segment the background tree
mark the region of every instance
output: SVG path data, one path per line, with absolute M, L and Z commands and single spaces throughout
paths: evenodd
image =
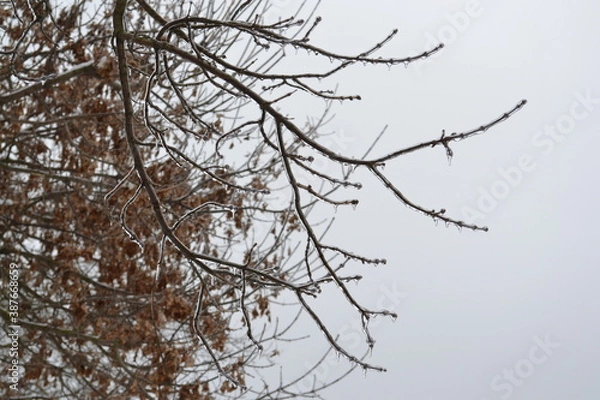
M 350 191 L 362 188 L 350 175 L 358 167 L 372 173 L 402 204 L 448 225 L 477 230 L 487 229 L 448 217 L 443 209 L 428 209 L 413 202 L 383 173 L 384 164 L 413 151 L 442 146 L 451 158 L 450 143 L 482 133 L 523 107 L 523 101 L 498 118 L 469 132 L 455 133 L 375 157 L 339 154 L 319 142 L 331 101 L 359 101 L 360 96 L 336 94 L 329 81 L 337 72 L 356 64 L 393 66 L 423 59 L 442 47 L 404 58 L 383 58 L 375 55 L 397 32 L 355 55 L 343 55 L 311 44 L 310 36 L 322 20 L 302 4 L 297 13 L 307 15 L 269 21 L 262 18 L 269 3 L 258 1 L 149 2 L 142 0 L 96 2 L 81 0 L 72 2 L 14 1 L 1 8 L 2 56 L 0 63 L 0 170 L 3 197 L 0 205 L 3 265 L 13 262 L 20 266 L 20 360 L 24 369 L 19 396 L 43 398 L 210 398 L 218 397 L 278 398 L 317 395 L 319 387 L 294 393 L 299 378 L 274 383 L 261 379 L 260 370 L 276 364 L 278 340 L 284 339 L 296 320 L 280 327 L 271 305 L 283 293 L 297 299 L 297 312 L 308 315 L 334 350 L 361 368 L 382 370 L 343 348 L 312 306 L 325 285 L 333 285 L 360 316 L 367 346 L 375 344 L 367 328 L 372 317 L 394 313 L 365 308 L 354 297 L 347 284 L 361 277 L 343 272 L 352 263 L 377 265 L 386 261 L 360 256 L 324 240 L 325 228 L 309 218 L 316 203 L 333 207 L 357 205 Z M 300 122 L 288 100 L 303 95 L 324 101 L 321 116 Z M 315 167 L 321 159 L 340 167 L 322 172 Z M 307 61 L 327 59 L 327 68 L 312 67 Z M 295 57 L 302 61 L 297 69 L 281 61 Z M 0 310 L 7 331 L 9 311 L 3 306 Z M 3 368 L 9 364 L 3 351 Z

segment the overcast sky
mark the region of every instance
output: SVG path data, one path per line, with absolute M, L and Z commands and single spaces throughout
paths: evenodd
M 386 174 L 414 201 L 431 208 L 446 208 L 451 216 L 489 226 L 490 233 L 477 233 L 439 226 L 401 205 L 374 180 L 365 175 L 358 210 L 340 210 L 329 240 L 366 255 L 387 257 L 387 266 L 364 271 L 365 281 L 353 290 L 367 306 L 385 305 L 400 314 L 397 322 L 382 321 L 372 329 L 377 342 L 370 362 L 387 367 L 388 373 L 357 373 L 324 393 L 326 399 L 444 399 L 491 400 L 502 399 L 600 399 L 600 292 L 599 217 L 600 81 L 597 75 L 600 65 L 600 3 L 591 0 L 469 1 L 389 1 L 325 0 L 318 13 L 325 19 L 313 42 L 354 53 L 379 40 L 396 27 L 401 32 L 382 54 L 392 56 L 415 55 L 443 41 L 447 48 L 428 61 L 389 70 L 384 67 L 360 67 L 337 76 L 340 93 L 361 93 L 363 101 L 335 109 L 337 116 L 330 126 L 338 132 L 337 147 L 349 154 L 360 155 L 386 123 L 390 127 L 375 153 L 439 137 L 442 128 L 450 132 L 474 129 L 507 111 L 525 98 L 529 104 L 508 121 L 473 139 L 452 145 L 455 154 L 449 167 L 443 148 L 427 150 L 386 165 Z M 356 314 L 338 309 L 333 301 L 327 310 L 332 331 L 345 334 L 351 348 Z M 281 361 L 288 364 L 292 355 L 314 360 L 325 346 L 318 334 L 298 353 L 284 352 Z M 318 376 L 325 381 L 348 363 L 331 362 Z M 284 15 L 290 14 L 298 1 L 274 1 Z

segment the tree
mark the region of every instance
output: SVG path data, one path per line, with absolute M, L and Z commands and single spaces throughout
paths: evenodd
M 448 217 L 444 209 L 428 209 L 413 202 L 383 173 L 383 165 L 411 152 L 441 146 L 451 158 L 451 143 L 483 133 L 523 107 L 524 100 L 496 119 L 471 131 L 450 134 L 379 156 L 354 157 L 338 153 L 320 143 L 320 131 L 327 122 L 330 101 L 359 101 L 359 96 L 338 94 L 330 88 L 333 75 L 356 64 L 401 65 L 424 59 L 442 47 L 404 58 L 381 58 L 376 53 L 396 35 L 396 31 L 356 55 L 343 55 L 311 43 L 310 36 L 322 21 L 303 3 L 296 16 L 271 21 L 263 19 L 269 3 L 251 0 L 203 1 L 198 4 L 136 0 L 54 2 L 44 1 L 15 1 L 1 10 L 3 55 L 0 62 L 0 148 L 2 257 L 19 271 L 18 309 L 2 306 L 3 330 L 19 324 L 20 397 L 29 398 L 214 398 L 218 396 L 264 398 L 317 395 L 319 386 L 301 393 L 293 392 L 297 378 L 273 384 L 260 379 L 260 370 L 274 364 L 279 352 L 275 344 L 286 337 L 297 318 L 282 327 L 271 311 L 275 300 L 284 293 L 295 297 L 298 312 L 309 316 L 334 350 L 361 368 L 382 370 L 343 348 L 312 305 L 326 285 L 333 285 L 360 316 L 367 346 L 373 347 L 368 321 L 375 316 L 395 316 L 387 310 L 369 310 L 356 300 L 347 284 L 361 277 L 343 272 L 352 263 L 377 265 L 386 261 L 357 255 L 326 241 L 326 228 L 311 220 L 310 212 L 318 203 L 336 206 L 357 205 L 350 192 L 362 188 L 351 176 L 357 167 L 369 171 L 404 205 L 446 224 L 476 230 L 488 229 Z M 324 102 L 323 114 L 302 124 L 285 102 L 305 94 Z M 281 62 L 299 53 L 331 61 L 329 68 L 305 67 L 293 72 Z M 313 167 L 319 159 L 339 165 L 339 171 L 321 171 Z M 12 362 L 8 352 L 2 352 L 3 368 Z

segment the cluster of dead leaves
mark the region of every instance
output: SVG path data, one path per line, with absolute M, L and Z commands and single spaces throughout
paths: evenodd
M 24 267 L 21 276 L 21 360 L 25 369 L 25 379 L 38 387 L 27 394 L 52 393 L 60 398 L 75 393 L 82 398 L 144 398 L 149 391 L 160 398 L 209 399 L 213 390 L 201 377 L 207 368 L 207 358 L 190 327 L 200 282 L 194 278 L 186 259 L 172 245 L 166 245 L 161 256 L 161 233 L 147 195 L 135 195 L 139 184 L 135 173 L 126 178 L 132 165 L 123 129 L 123 112 L 111 43 L 110 23 L 100 18 L 84 22 L 83 5 L 72 5 L 53 19 L 48 18 L 47 2 L 15 2 L 16 15 L 0 11 L 7 29 L 5 38 L 15 43 L 15 56 L 0 59 L 0 92 L 11 92 L 49 73 L 58 74 L 89 60 L 96 61 L 96 71 L 50 86 L 3 106 L 0 124 L 0 182 L 4 199 L 0 202 L 2 253 Z M 217 218 L 206 212 L 179 225 L 177 234 L 208 253 L 219 253 L 212 243 L 214 233 L 230 228 L 229 237 L 247 232 L 252 221 L 242 208 L 246 194 L 230 191 L 223 184 L 186 171 L 168 159 L 153 156 L 152 149 L 147 148 L 148 172 L 169 215 L 174 217 L 210 201 L 239 208 L 233 213 Z M 214 306 L 200 316 L 199 324 L 216 352 L 226 352 L 229 343 L 228 316 Z M 238 381 L 244 382 L 244 358 L 234 359 L 228 368 Z M 231 296 L 231 290 L 218 282 L 211 285 L 209 299 Z M 257 318 L 269 314 L 268 297 L 259 297 L 252 315 Z M 105 202 L 105 196 L 125 177 L 124 183 Z M 198 378 L 196 383 L 180 384 L 182 376 Z M 216 390 L 227 393 L 234 389 L 228 382 Z M 13 70 L 31 80 L 14 78 Z M 221 129 L 221 119 L 215 120 L 214 129 Z M 134 242 L 123 226 L 136 235 Z M 261 181 L 254 181 L 254 187 L 264 187 Z M 141 66 L 149 60 L 136 60 Z

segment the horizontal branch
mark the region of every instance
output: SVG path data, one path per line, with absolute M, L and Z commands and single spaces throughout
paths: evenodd
M 23 97 L 27 96 L 43 89 L 48 88 L 83 74 L 89 74 L 95 71 L 95 62 L 91 59 L 90 61 L 80 64 L 68 71 L 55 75 L 51 76 L 46 79 L 40 79 L 40 81 L 29 86 L 24 87 L 6 95 L 0 97 L 0 105 L 6 104 L 18 100 Z

